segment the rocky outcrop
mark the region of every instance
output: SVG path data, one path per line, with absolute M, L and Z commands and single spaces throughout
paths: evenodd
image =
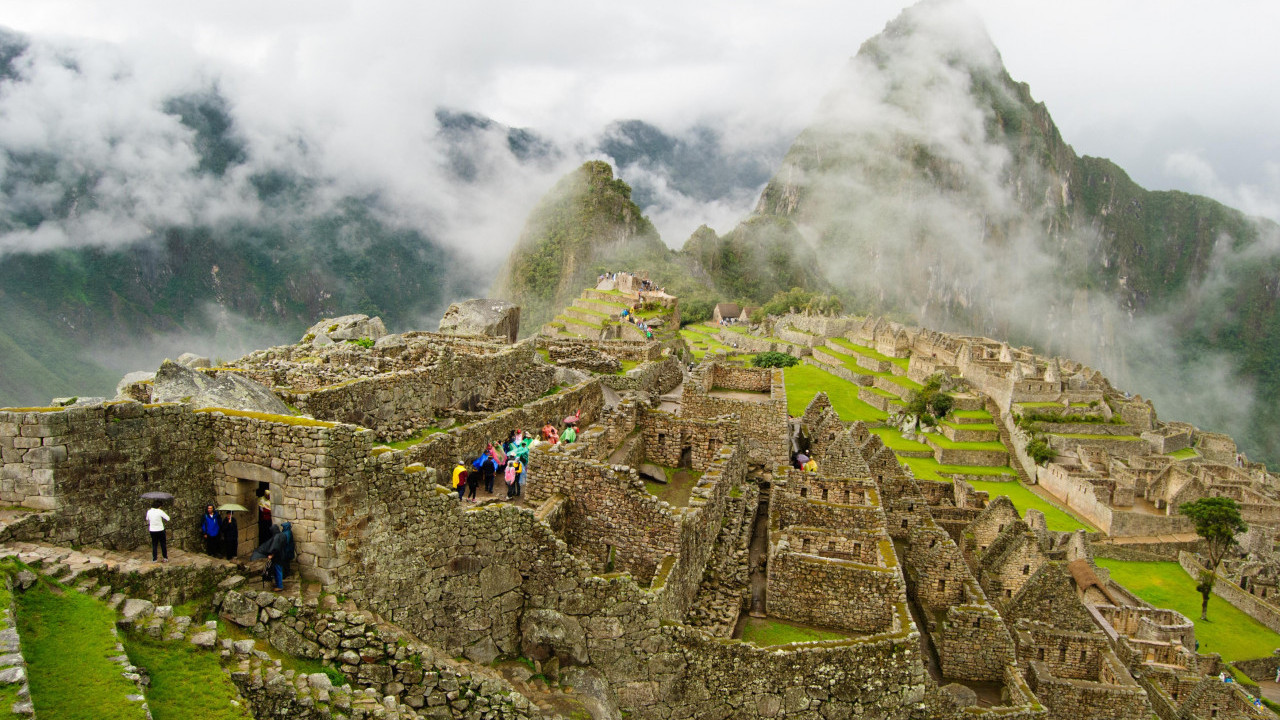
M 371 317 L 361 314 L 353 314 L 332 318 L 322 319 L 310 327 L 304 337 L 314 341 L 323 336 L 333 341 L 357 340 L 367 338 L 375 341 L 388 333 L 380 317 Z
M 514 344 L 518 334 L 520 322 L 520 306 L 502 300 L 492 299 L 472 299 L 464 302 L 451 304 L 444 314 L 439 324 L 439 332 L 451 334 L 481 335 L 503 338 Z
M 151 391 L 150 402 L 180 402 L 202 407 L 216 407 L 280 415 L 289 415 L 293 414 L 285 404 L 266 387 L 235 372 L 218 372 L 209 374 L 185 367 L 166 359 L 155 376 Z

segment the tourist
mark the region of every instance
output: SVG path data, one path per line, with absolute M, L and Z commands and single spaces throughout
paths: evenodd
M 488 443 L 486 451 L 482 457 L 482 463 L 481 467 L 486 493 L 492 494 L 494 479 L 499 467 L 492 443 Z
M 464 499 L 464 494 L 467 483 L 468 475 L 466 468 L 463 464 L 459 463 L 453 468 L 452 477 L 453 487 L 456 491 L 460 502 Z
M 153 562 L 157 561 L 157 548 L 161 551 L 163 558 L 162 562 L 168 562 L 165 523 L 171 518 L 161 509 L 159 501 L 154 501 L 146 515 L 152 546 Z M 1280 670 L 1277 675 L 1280 676 Z
M 794 460 L 794 467 L 798 470 L 803 470 L 805 464 L 811 459 L 804 453 L 797 453 Z
M 211 556 L 216 556 L 220 554 L 219 550 L 220 546 L 219 533 L 221 529 L 221 523 L 214 509 L 214 505 L 209 504 L 206 509 L 206 513 L 202 516 L 201 525 L 201 532 L 205 543 L 206 553 Z
M 478 488 L 481 476 L 480 467 L 479 463 L 483 462 L 483 458 L 476 461 L 473 465 L 473 470 L 468 472 L 466 476 L 466 480 L 468 491 L 468 498 L 471 502 L 475 502 Z
M 804 463 L 803 468 L 807 473 L 817 473 L 818 467 L 815 459 L 810 458 Z
M 557 444 L 559 441 L 559 436 L 556 428 L 552 425 L 551 421 L 547 421 L 542 430 L 543 439 L 553 445 Z
M 266 541 L 271 536 L 272 522 L 272 515 L 270 507 L 269 496 L 259 496 L 258 515 L 258 542 L 261 543 Z
M 220 533 L 222 540 L 223 555 L 229 560 L 233 560 L 238 553 L 238 523 L 234 516 L 232 511 L 228 510 L 225 514 Z
M 560 436 L 560 440 L 562 443 L 569 444 L 574 442 L 577 438 L 577 433 L 573 424 L 568 424 Z
M 264 568 L 264 576 L 272 582 L 274 590 L 278 592 L 283 590 L 283 579 L 287 573 L 288 567 L 293 555 L 293 541 L 290 523 L 286 522 L 278 526 L 272 526 L 269 532 L 270 538 L 259 546 L 251 555 L 251 559 L 260 559 L 265 558 L 267 562 Z
M 517 484 L 517 479 L 523 472 L 523 466 L 519 459 L 512 457 L 509 461 L 504 472 L 504 480 L 507 485 L 507 498 L 510 499 L 516 496 Z

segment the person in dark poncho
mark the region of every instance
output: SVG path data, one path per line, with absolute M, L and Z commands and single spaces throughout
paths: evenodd
M 271 527 L 272 533 L 270 539 L 259 546 L 251 555 L 251 559 L 267 559 L 268 563 L 265 571 L 269 576 L 276 591 L 283 590 L 283 578 L 287 573 L 289 564 L 293 558 L 294 546 L 290 522 L 285 522 L 280 525 Z
M 226 511 L 221 533 L 225 557 L 229 560 L 234 559 L 238 552 L 239 533 L 238 532 L 238 522 L 231 511 Z

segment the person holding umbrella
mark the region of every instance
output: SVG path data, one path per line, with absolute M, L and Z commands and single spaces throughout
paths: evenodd
M 170 520 L 169 516 L 161 509 L 159 500 L 152 500 L 150 509 L 146 512 L 146 518 L 148 525 L 152 548 L 153 562 L 157 561 L 157 550 L 159 549 L 163 555 L 161 562 L 168 562 L 165 523 Z
M 225 513 L 222 522 L 220 533 L 222 553 L 228 560 L 233 560 L 238 553 L 238 543 L 239 539 L 238 524 L 233 512 L 248 512 L 247 508 L 242 505 L 234 503 L 225 503 L 218 506 L 217 510 Z

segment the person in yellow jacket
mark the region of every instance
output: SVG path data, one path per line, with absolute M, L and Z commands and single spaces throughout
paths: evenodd
M 819 470 L 816 461 L 812 458 L 810 458 L 803 466 L 804 471 L 811 473 L 815 473 Z
M 468 472 L 466 467 L 462 464 L 457 464 L 453 470 L 452 476 L 453 487 L 456 489 L 460 502 L 463 498 L 466 487 Z

